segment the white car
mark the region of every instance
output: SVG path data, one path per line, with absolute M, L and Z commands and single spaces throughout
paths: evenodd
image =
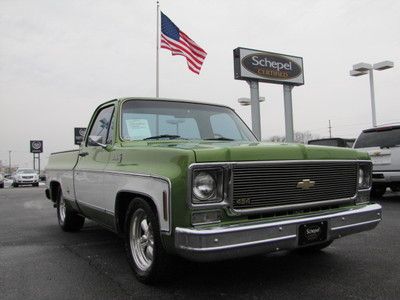
M 31 169 L 20 168 L 19 167 L 13 176 L 13 187 L 17 187 L 21 185 L 26 185 L 39 186 L 39 176 L 38 174 L 35 170 Z
M 373 170 L 372 179 L 373 183 L 372 188 L 372 195 L 379 197 L 385 193 L 387 187 L 390 187 L 393 192 L 397 192 L 400 191 L 400 124 L 395 125 L 386 125 L 363 130 L 354 145 L 355 149 L 368 152 L 373 162 Z

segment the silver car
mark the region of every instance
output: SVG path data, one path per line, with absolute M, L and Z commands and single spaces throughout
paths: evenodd
M 31 169 L 20 168 L 19 167 L 13 176 L 13 187 L 17 187 L 21 185 L 26 185 L 39 186 L 39 176 L 38 174 L 35 170 Z

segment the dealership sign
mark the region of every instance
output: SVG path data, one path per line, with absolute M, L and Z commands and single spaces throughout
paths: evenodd
M 33 153 L 42 153 L 43 151 L 43 141 L 41 140 L 31 140 L 30 143 L 30 152 Z
M 234 67 L 235 79 L 257 81 L 289 85 L 304 85 L 303 60 L 301 57 L 293 56 L 244 48 L 237 48 L 233 50 L 234 58 Z
M 83 141 L 86 132 L 86 128 L 78 127 L 79 128 L 74 128 L 74 141 L 75 145 L 80 145 Z

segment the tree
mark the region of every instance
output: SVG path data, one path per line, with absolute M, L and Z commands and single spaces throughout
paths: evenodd
M 310 140 L 319 138 L 319 135 L 314 135 L 309 131 L 306 131 L 302 132 L 295 132 L 294 135 L 294 142 L 297 143 L 303 143 L 305 144 Z M 276 135 L 271 137 L 266 141 L 275 142 L 285 142 L 286 140 L 285 136 L 280 136 Z
M 285 142 L 286 138 L 284 136 L 280 136 L 276 135 L 277 136 L 273 136 L 269 139 L 266 141 L 277 142 Z

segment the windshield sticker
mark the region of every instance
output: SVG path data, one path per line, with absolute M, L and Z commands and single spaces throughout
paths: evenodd
M 151 133 L 149 125 L 148 120 L 144 119 L 127 119 L 126 121 L 126 125 L 130 139 L 140 140 L 145 138 L 151 136 Z

